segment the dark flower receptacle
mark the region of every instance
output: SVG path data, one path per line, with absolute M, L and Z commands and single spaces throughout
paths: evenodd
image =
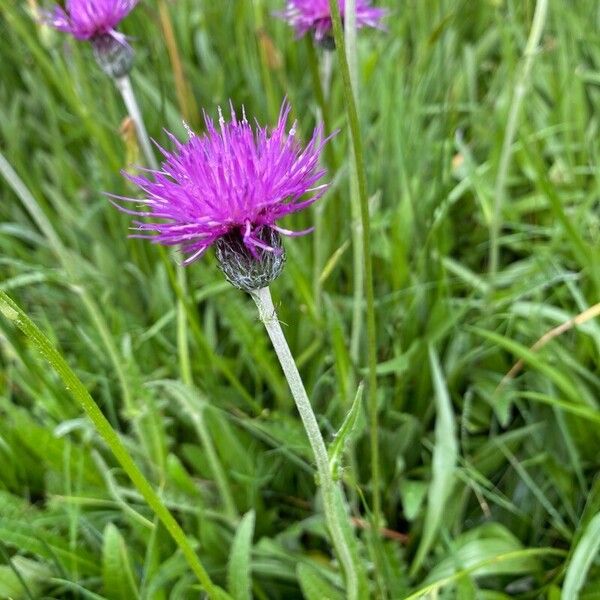
M 256 230 L 255 235 L 269 250 L 258 248 L 253 254 L 244 242 L 243 233 L 239 230 L 235 230 L 218 239 L 215 244 L 215 252 L 219 267 L 229 282 L 234 286 L 249 293 L 268 286 L 282 273 L 286 257 L 281 238 L 278 232 L 267 226 Z
M 118 39 L 111 35 L 106 34 L 97 36 L 91 39 L 94 56 L 98 64 L 106 74 L 115 79 L 123 77 L 129 74 L 133 66 L 134 58 L 134 53 L 132 48 L 126 41 Z
M 329 51 L 334 51 L 336 48 L 335 40 L 332 34 L 328 34 L 319 39 L 315 34 L 315 42 L 318 46 L 324 50 Z

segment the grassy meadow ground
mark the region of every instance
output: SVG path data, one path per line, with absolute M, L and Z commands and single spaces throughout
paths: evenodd
M 346 448 L 340 473 L 351 505 L 373 599 L 591 599 L 600 597 L 600 370 L 600 323 L 585 312 L 600 302 L 600 6 L 596 0 L 551 0 L 539 48 L 529 65 L 523 59 L 536 4 L 525 0 L 389 0 L 388 32 L 359 32 L 360 111 L 370 203 L 377 323 L 380 483 L 384 527 L 378 536 L 370 530 L 373 487 L 366 407 Z M 237 599 L 343 599 L 342 580 L 325 529 L 312 455 L 282 373 L 249 296 L 226 284 L 211 254 L 188 269 L 185 282 L 175 268 L 177 257 L 145 242 L 126 238 L 131 219 L 115 210 L 101 193 L 135 194 L 118 171 L 141 161 L 119 93 L 96 65 L 88 47 L 34 24 L 26 0 L 0 0 L 0 151 L 17 176 L 4 164 L 0 181 L 0 285 L 50 339 L 91 393 L 137 463 L 183 528 L 212 579 Z M 18 329 L 2 317 L 0 333 L 0 598 L 198 599 L 200 586 L 182 555 L 54 371 Z M 161 26 L 161 0 L 144 0 L 122 24 L 138 55 L 132 78 L 151 136 L 168 146 L 164 127 L 184 137 L 183 116 L 201 132 L 201 106 L 211 115 L 230 100 L 264 123 L 273 122 L 286 95 L 305 138 L 318 118 L 312 47 L 271 14 L 284 3 L 276 0 L 178 0 L 167 5 L 190 93 L 182 106 Z M 366 373 L 366 330 L 352 291 L 361 262 L 354 259 L 348 136 L 341 73 L 334 67 L 328 111 L 332 126 L 340 129 L 327 158 L 334 184 L 320 205 L 285 222 L 296 230 L 320 222 L 314 235 L 286 240 L 288 265 L 271 290 L 327 442 L 333 440 Z M 547 332 L 581 313 L 581 319 L 537 351 L 527 350 Z M 488 271 L 494 223 L 499 225 L 497 274 Z M 512 145 L 505 142 L 519 90 L 524 91 Z M 502 379 L 520 358 L 524 368 L 498 388 Z M 503 201 L 497 222 L 493 206 L 499 194 Z

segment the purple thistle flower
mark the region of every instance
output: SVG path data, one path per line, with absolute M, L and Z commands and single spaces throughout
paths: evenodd
M 328 0 L 288 0 L 285 11 L 278 14 L 295 28 L 298 38 L 309 32 L 313 32 L 316 42 L 326 41 L 332 34 L 332 19 Z M 381 21 L 387 14 L 387 10 L 371 6 L 371 0 L 356 0 L 356 23 L 358 28 L 369 27 L 384 29 Z M 338 0 L 343 21 L 345 14 L 345 0 Z
M 289 132 L 285 129 L 291 108 L 287 101 L 282 106 L 277 125 L 272 131 L 257 125 L 254 129 L 248 122 L 245 115 L 239 121 L 232 105 L 230 121 L 226 123 L 219 108 L 219 129 L 205 113 L 206 135 L 198 136 L 191 132 L 188 141 L 181 142 L 167 132 L 175 147 L 173 153 L 160 148 L 165 159 L 160 170 L 145 170 L 141 176 L 123 174 L 144 192 L 143 200 L 113 196 L 121 201 L 143 204 L 143 209 L 133 210 L 116 203 L 118 209 L 138 217 L 151 217 L 153 222 L 133 221 L 140 233 L 130 236 L 150 239 L 155 243 L 180 247 L 187 256 L 183 264 L 189 264 L 200 258 L 212 244 L 216 244 L 220 261 L 224 249 L 247 254 L 242 258 L 247 267 L 283 254 L 279 235 L 304 235 L 312 230 L 294 232 L 280 227 L 277 222 L 285 216 L 303 210 L 322 196 L 328 186 L 319 182 L 327 172 L 319 166 L 320 153 L 329 138 L 323 139 L 323 125 L 318 126 L 307 145 L 302 145 L 296 137 L 296 123 Z M 283 258 L 277 268 L 281 270 Z
M 44 12 L 43 19 L 46 24 L 58 30 L 72 35 L 79 40 L 91 40 L 98 37 L 108 35 L 120 42 L 125 44 L 125 37 L 116 31 L 116 27 L 131 11 L 139 0 L 66 0 L 65 8 L 56 5 L 51 11 Z

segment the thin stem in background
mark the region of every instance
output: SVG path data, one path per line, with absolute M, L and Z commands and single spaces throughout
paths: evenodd
M 191 91 L 188 83 L 178 47 L 169 11 L 165 0 L 158 0 L 159 17 L 173 73 L 176 94 L 181 111 L 185 120 L 192 125 L 197 123 L 199 114 L 193 93 Z
M 232 523 L 236 523 L 239 519 L 239 515 L 229 482 L 215 448 L 202 410 L 198 411 L 194 411 L 191 416 L 197 432 L 203 446 L 206 452 L 206 457 L 212 471 L 223 504 L 225 514 Z
M 326 204 L 319 201 L 315 206 L 315 219 L 314 224 L 316 233 L 313 237 L 314 264 L 313 269 L 313 290 L 317 315 L 321 318 L 322 300 L 322 284 L 321 277 L 325 263 L 325 245 L 326 237 L 323 227 Z M 329 104 L 331 81 L 331 71 L 332 63 L 329 51 L 325 51 L 320 70 L 317 64 L 316 71 L 316 75 L 319 82 L 319 86 L 320 103 L 319 107 L 320 114 L 318 120 L 322 120 L 325 125 L 325 113 L 328 113 L 329 119 L 329 111 L 327 107 Z M 330 131 L 325 131 L 328 136 Z M 326 130 L 330 129 L 326 125 Z M 313 58 L 315 54 L 313 51 Z M 327 146 L 331 149 L 329 144 Z
M 540 42 L 544 27 L 548 8 L 548 0 L 537 0 L 531 28 L 524 53 L 522 68 L 516 80 L 506 126 L 495 186 L 494 207 L 490 228 L 489 272 L 491 284 L 494 285 L 499 263 L 499 237 L 502 224 L 502 210 L 506 194 L 508 172 L 512 155 L 512 148 L 517 129 L 521 105 L 527 91 L 535 56 Z
M 240 395 L 256 415 L 260 414 L 262 410 L 261 406 L 245 388 L 240 381 L 229 367 L 226 360 L 212 349 L 207 340 L 203 332 L 201 324 L 191 296 L 185 294 L 178 282 L 174 266 L 166 257 L 166 252 L 163 246 L 157 246 L 158 251 L 161 253 L 167 271 L 167 275 L 179 301 L 182 303 L 185 309 L 191 332 L 195 339 L 200 350 L 203 354 L 202 359 L 210 357 L 212 361 L 216 364 L 217 371 L 220 371 L 230 384 Z M 215 377 L 211 369 L 204 373 L 206 385 L 206 379 Z
M 275 97 L 275 92 L 268 54 L 265 44 L 261 42 L 261 34 L 265 31 L 264 24 L 264 17 L 262 4 L 262 0 L 253 0 L 254 16 L 257 43 L 260 60 L 261 74 L 265 91 L 269 118 L 275 120 L 278 113 L 278 104 Z
M 323 227 L 325 204 L 320 202 L 314 205 L 314 218 L 315 234 L 313 238 L 313 293 L 317 315 L 321 318 L 322 302 L 322 277 L 325 261 L 325 251 L 324 247 L 325 235 Z M 313 90 L 317 103 L 317 121 L 323 121 L 326 135 L 330 135 L 332 131 L 329 101 L 329 90 L 325 91 L 324 82 L 324 68 L 320 68 L 317 51 L 310 36 L 306 36 L 306 40 L 308 59 L 312 80 Z M 326 144 L 325 149 L 325 156 L 327 167 L 330 173 L 334 173 L 337 168 L 332 144 Z M 335 230 L 339 230 L 339 211 L 336 211 L 334 225 Z
M 377 382 L 377 343 L 372 259 L 371 254 L 370 221 L 362 137 L 353 87 L 345 46 L 344 35 L 339 6 L 337 0 L 328 0 L 332 17 L 334 37 L 344 88 L 345 102 L 353 149 L 360 203 L 360 210 L 362 229 L 362 246 L 364 267 L 366 304 L 368 351 L 368 406 L 370 425 L 370 435 L 373 517 L 377 531 L 380 525 L 382 514 L 381 509 L 378 431 Z
M 129 76 L 114 79 L 115 83 L 121 94 L 129 114 L 135 125 L 139 140 L 148 166 L 154 170 L 159 169 L 145 125 L 142 113 L 137 102 Z M 181 376 L 184 382 L 192 385 L 192 374 L 189 353 L 186 308 L 182 300 L 178 299 L 176 304 L 177 314 L 177 342 Z M 177 277 L 179 286 L 185 291 L 187 284 L 187 279 L 183 266 L 178 266 Z M 176 81 L 179 74 L 175 73 Z M 182 110 L 186 109 L 184 104 Z M 162 254 L 161 258 L 165 260 Z
M 322 55 L 321 75 L 322 87 L 325 101 L 329 102 L 331 94 L 331 85 L 333 73 L 333 52 L 325 49 Z
M 364 265 L 362 256 L 363 240 L 363 232 L 360 213 L 360 202 L 356 170 L 355 166 L 356 162 L 353 153 L 352 145 L 350 151 L 350 158 L 351 164 L 349 176 L 350 183 L 351 221 L 353 257 L 353 302 L 350 349 L 350 355 L 355 364 L 358 364 L 360 356 L 360 344 L 363 328 L 363 316 Z M 356 0 L 346 0 L 344 26 L 346 49 L 353 92 L 356 104 L 359 105 L 359 95 L 360 89 L 359 84 L 357 42 L 356 9 Z
M 235 525 L 239 520 L 239 515 L 227 476 L 216 450 L 205 416 L 205 412 L 208 406 L 208 402 L 192 385 L 184 382 L 183 386 L 180 382 L 166 380 L 160 383 L 164 386 L 166 392 L 178 400 L 182 407 L 193 423 L 205 453 L 208 464 L 214 478 L 224 509 L 225 514 L 230 523 Z
M 177 300 L 177 344 L 180 363 L 180 372 L 182 381 L 189 386 L 193 386 L 193 379 L 188 342 L 188 327 L 186 311 L 186 307 L 176 292 Z M 184 297 L 188 294 L 186 273 L 183 266 L 179 266 L 176 273 L 177 283 Z
M 127 110 L 135 125 L 141 147 L 148 166 L 154 170 L 158 170 L 158 164 L 154 155 L 151 144 L 144 122 L 143 118 L 132 87 L 130 77 L 126 75 L 122 77 L 114 79 L 116 86 L 121 94 Z
M 215 600 L 226 597 L 213 583 L 180 526 L 137 466 L 116 432 L 112 427 L 83 384 L 59 352 L 45 335 L 10 297 L 0 289 L 0 311 L 9 322 L 18 327 L 60 377 L 69 393 L 87 414 L 97 431 L 147 503 L 161 521 L 181 551 L 206 592 Z
M 349 600 L 359 599 L 359 581 L 358 572 L 340 517 L 337 498 L 342 494 L 332 477 L 327 449 L 306 391 L 277 316 L 268 286 L 251 294 L 257 306 L 260 318 L 266 329 L 282 368 L 302 421 L 315 458 L 323 499 L 324 512 L 334 547 L 343 567 L 346 579 L 346 590 Z

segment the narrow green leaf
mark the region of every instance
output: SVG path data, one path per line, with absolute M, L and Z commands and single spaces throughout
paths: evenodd
M 330 468 L 335 479 L 338 474 L 339 466 L 345 447 L 356 433 L 360 422 L 363 391 L 363 387 L 362 381 L 357 390 L 352 406 L 340 428 L 329 447 Z
M 527 364 L 531 366 L 547 377 L 573 401 L 580 404 L 583 402 L 581 396 L 573 382 L 561 372 L 547 363 L 540 355 L 517 342 L 495 332 L 473 327 L 471 330 L 478 335 L 498 345 L 511 352 Z
M 28 339 L 58 374 L 73 398 L 84 410 L 120 464 L 146 501 L 163 523 L 184 554 L 189 564 L 212 599 L 225 597 L 224 592 L 213 584 L 207 572 L 197 556 L 193 547 L 183 531 L 154 489 L 139 469 L 118 435 L 99 408 L 84 385 L 49 339 L 10 297 L 0 290 L 0 311 L 6 319 L 21 330 Z
M 252 540 L 254 531 L 255 519 L 255 514 L 253 510 L 244 515 L 239 525 L 234 538 L 230 554 L 228 566 L 228 589 L 231 595 L 234 600 L 252 600 L 251 558 Z
M 493 559 L 498 556 L 503 556 L 523 550 L 523 546 L 517 537 L 512 534 L 508 529 L 497 523 L 487 523 L 460 535 L 453 541 L 452 548 L 442 560 L 431 569 L 423 584 L 427 584 L 448 578 L 455 574 L 462 569 L 468 569 L 471 578 L 522 574 L 535 572 L 539 567 L 539 562 L 532 556 L 503 561 L 495 563 Z M 482 564 L 486 560 L 490 561 Z
M 125 541 L 114 524 L 109 523 L 104 530 L 103 557 L 103 576 L 104 592 L 106 596 L 115 600 L 132 600 L 140 597 L 137 588 L 129 554 Z
M 421 587 L 410 595 L 403 598 L 403 600 L 422 600 L 439 596 L 439 591 L 455 583 L 465 576 L 491 565 L 498 565 L 506 561 L 511 561 L 524 560 L 532 557 L 555 556 L 560 556 L 564 555 L 564 551 L 553 548 L 529 548 L 521 550 L 510 552 L 482 560 L 470 567 L 461 570 L 448 577 L 427 585 Z
M 68 590 L 71 590 L 75 593 L 80 595 L 83 599 L 88 600 L 110 600 L 105 597 L 90 591 L 85 588 L 79 584 L 65 579 L 59 578 L 52 578 L 51 581 L 63 587 Z
M 456 428 L 452 405 L 436 351 L 430 345 L 429 352 L 431 371 L 435 393 L 435 400 L 437 415 L 435 429 L 435 442 L 432 461 L 432 478 L 428 493 L 427 510 L 421 540 L 415 558 L 411 567 L 411 574 L 414 575 L 420 568 L 434 541 L 444 514 L 446 502 L 454 486 L 454 475 L 458 454 L 458 445 L 456 437 Z
M 580 591 L 585 584 L 589 569 L 596 558 L 600 549 L 600 512 L 589 523 L 583 535 L 577 545 L 567 568 L 566 575 L 562 591 L 561 600 L 578 600 Z
M 402 500 L 402 504 L 405 518 L 409 521 L 413 521 L 419 514 L 424 499 L 427 492 L 427 486 L 426 482 L 404 479 L 401 485 L 400 493 Z
M 343 595 L 339 592 L 314 568 L 304 563 L 300 563 L 296 570 L 297 575 L 305 600 L 343 600 Z
M 0 565 L 0 597 L 5 598 L 11 598 L 17 600 L 27 598 L 27 592 L 17 574 L 9 567 L 4 565 Z

